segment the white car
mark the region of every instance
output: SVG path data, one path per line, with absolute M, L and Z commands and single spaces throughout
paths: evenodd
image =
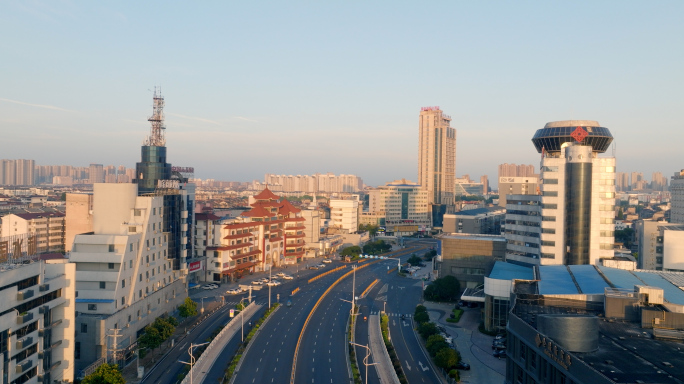
M 322 263 L 327 263 L 325 264 L 329 263 L 331 263 L 333 262 L 329 259 L 324 259 L 323 261 L 322 259 Z
M 242 289 L 238 288 L 233 288 L 235 289 L 230 289 L 225 292 L 228 294 L 238 294 L 242 293 Z
M 202 289 L 207 290 L 212 290 L 218 288 L 218 285 L 214 284 L 207 284 L 202 287 Z
M 282 284 L 276 280 L 272 280 L 268 282 L 267 281 L 266 285 L 271 286 L 276 286 Z
M 263 280 L 262 282 L 260 278 L 259 280 L 256 280 L 250 283 L 253 285 L 261 285 L 263 284 Z
M 325 266 L 325 264 L 318 264 L 317 267 L 322 268 L 326 267 Z
M 293 277 L 289 275 L 286 275 L 282 276 L 282 278 L 288 280 L 292 280 L 293 278 Z
M 260 281 L 263 283 L 267 283 L 269 280 L 270 279 L 263 277 L 265 278 L 261 278 Z
M 285 273 L 283 272 L 279 272 L 274 275 L 280 277 L 286 276 L 285 275 Z

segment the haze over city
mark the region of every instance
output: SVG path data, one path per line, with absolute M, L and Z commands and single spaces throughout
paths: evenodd
M 342 173 L 357 174 L 370 186 L 401 178 L 416 180 L 418 114 L 422 106 L 438 106 L 453 118 L 451 125 L 457 130 L 456 175 L 487 176 L 494 182 L 499 163 L 540 164 L 530 138 L 550 120 L 593 119 L 613 132 L 618 171 L 673 174 L 684 162 L 676 144 L 684 139 L 679 113 L 682 100 L 684 28 L 680 20 L 684 5 L 679 2 L 536 3 L 421 2 L 325 3 L 140 3 L 38 2 L 4 2 L 0 7 L 0 49 L 4 52 L 0 67 L 0 151 L 3 158 L 34 158 L 39 165 L 66 164 L 85 167 L 91 162 L 132 166 L 139 158 L 140 144 L 148 132 L 153 86 L 161 86 L 166 103 L 168 161 L 178 166 L 194 166 L 196 177 L 243 181 L 262 179 L 265 173 L 283 174 Z

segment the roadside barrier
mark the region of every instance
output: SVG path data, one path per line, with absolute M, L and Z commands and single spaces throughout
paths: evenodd
M 299 291 L 301 289 L 298 287 L 292 291 L 291 295 L 293 295 Z
M 361 293 L 360 298 L 364 298 L 366 295 L 370 290 L 370 289 L 380 280 L 376 279 Z
M 312 283 L 314 281 L 327 275 L 342 269 L 344 269 L 346 268 L 346 264 L 345 266 L 341 266 L 328 271 L 318 275 L 308 280 L 308 283 Z
M 387 274 L 389 274 L 395 271 L 397 271 L 397 268 L 396 267 L 387 271 Z

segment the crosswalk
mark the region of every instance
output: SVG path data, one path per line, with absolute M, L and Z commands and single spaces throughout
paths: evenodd
M 234 306 L 240 303 L 239 301 L 234 301 L 236 302 L 231 301 L 230 302 L 226 302 L 226 305 L 229 306 Z M 258 301 L 254 302 L 258 305 L 265 306 L 269 305 L 267 301 L 262 302 Z M 246 301 L 242 303 L 244 304 Z
M 401 317 L 402 315 L 407 318 L 411 318 L 412 316 L 412 314 L 393 313 L 387 313 L 385 314 L 389 317 Z M 376 315 L 383 311 L 371 311 L 370 315 Z

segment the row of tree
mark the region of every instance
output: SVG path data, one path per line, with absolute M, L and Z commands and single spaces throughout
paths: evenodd
M 438 328 L 434 323 L 429 321 L 429 317 L 426 306 L 418 305 L 415 310 L 414 319 L 418 324 L 418 332 L 426 342 L 426 348 L 437 366 L 448 371 L 450 376 L 454 378 L 458 378 L 458 372 L 455 368 L 461 359 L 460 353 L 449 345 L 440 333 Z

